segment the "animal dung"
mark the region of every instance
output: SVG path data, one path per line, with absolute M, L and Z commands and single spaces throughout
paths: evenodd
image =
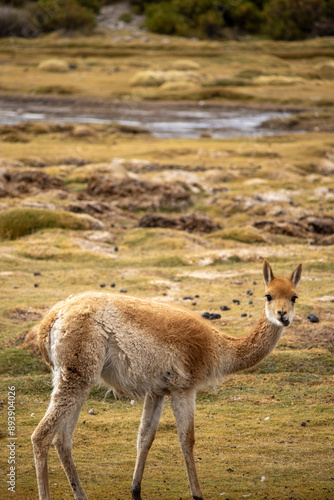
M 319 322 L 319 318 L 315 315 L 311 313 L 311 315 L 310 313 L 307 317 L 311 323 L 317 323 Z

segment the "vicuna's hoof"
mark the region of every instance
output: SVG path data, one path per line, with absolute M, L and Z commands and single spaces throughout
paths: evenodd
M 137 486 L 132 486 L 131 489 L 131 499 L 134 500 L 142 500 L 141 495 L 141 486 L 139 485 Z

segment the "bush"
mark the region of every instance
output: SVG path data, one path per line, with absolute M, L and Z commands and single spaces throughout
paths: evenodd
M 265 11 L 265 17 L 267 24 L 267 30 L 270 37 L 274 39 L 290 40 L 303 39 L 307 37 L 312 31 L 316 22 L 320 19 L 325 10 L 325 4 L 324 0 L 273 0 L 267 4 Z
M 17 9 L 11 6 L 4 6 L 0 8 L 0 37 L 7 37 L 11 36 L 22 37 L 31 37 L 36 35 L 37 31 L 35 27 L 30 23 L 29 17 L 26 11 Z
M 49 228 L 61 228 L 79 230 L 85 230 L 95 228 L 93 223 L 94 219 L 86 215 L 78 215 L 70 213 L 66 211 L 45 209 L 29 208 L 24 208 L 23 207 L 6 210 L 0 213 L 0 238 L 9 239 L 15 239 L 35 232 L 42 229 Z
M 68 32 L 79 31 L 91 31 L 95 26 L 95 15 L 92 9 L 83 6 L 76 0 L 39 0 L 36 5 L 30 6 L 30 15 L 33 22 L 41 32 L 50 32 L 56 30 L 63 30 Z
M 177 12 L 173 5 L 168 2 L 162 2 L 157 5 L 153 4 L 147 7 L 146 12 L 146 26 L 148 30 L 154 32 L 168 35 L 177 34 L 186 34 L 189 28 L 182 18 Z
M 235 24 L 239 29 L 252 33 L 257 33 L 261 30 L 262 20 L 262 16 L 260 11 L 253 2 L 249 1 L 245 1 L 238 5 L 235 10 L 232 14 L 233 20 Z
M 193 36 L 215 38 L 219 37 L 224 24 L 222 15 L 219 14 L 218 4 L 216 0 L 171 0 L 171 2 L 164 1 L 160 3 L 152 3 L 146 7 L 146 26 L 151 31 L 166 34 L 173 34 L 181 36 Z

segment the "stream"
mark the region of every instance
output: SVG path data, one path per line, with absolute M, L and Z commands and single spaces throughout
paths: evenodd
M 199 102 L 198 104 L 145 102 L 118 102 L 85 101 L 81 102 L 77 100 L 32 98 L 20 99 L 0 97 L 0 124 L 7 125 L 13 125 L 28 121 L 67 123 L 65 122 L 107 124 L 114 122 L 125 125 L 145 128 L 158 138 L 197 138 L 204 134 L 217 138 L 228 138 L 240 136 L 260 136 L 281 133 L 276 130 L 274 132 L 262 125 L 269 119 L 290 116 L 285 112 L 260 110 L 243 108 L 231 108 Z

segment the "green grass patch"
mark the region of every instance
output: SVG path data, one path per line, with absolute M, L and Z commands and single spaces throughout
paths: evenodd
M 13 240 L 46 228 L 62 228 L 78 230 L 86 230 L 91 228 L 91 224 L 86 216 L 78 215 L 65 211 L 57 210 L 30 208 L 23 208 L 19 207 L 4 211 L 0 213 L 0 238 Z
M 255 243 L 265 243 L 267 240 L 260 232 L 249 226 L 241 228 L 228 228 L 217 231 L 208 237 L 217 238 L 228 239 L 250 244 Z
M 34 373 L 36 374 L 40 374 L 44 372 L 44 364 L 41 359 L 35 357 L 28 351 L 22 348 L 18 347 L 12 347 L 0 351 L 0 375 L 26 375 Z

